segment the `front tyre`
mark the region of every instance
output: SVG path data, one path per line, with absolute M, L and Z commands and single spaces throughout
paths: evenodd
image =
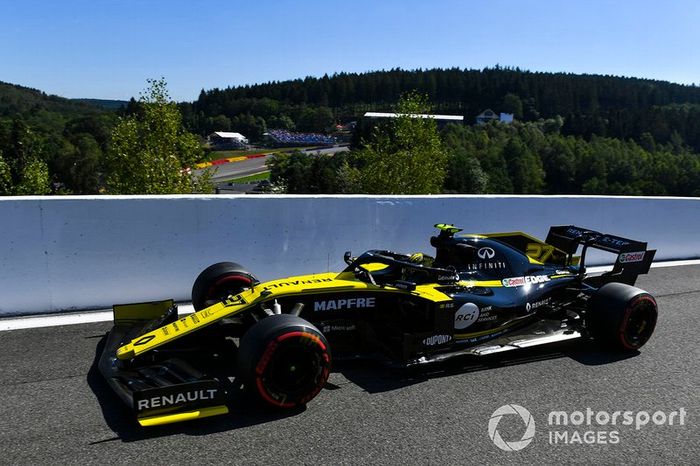
M 221 262 L 210 266 L 200 273 L 194 283 L 192 290 L 192 303 L 196 312 L 217 303 L 231 295 L 235 295 L 259 282 L 256 277 L 239 264 L 231 262 Z
M 267 404 L 279 408 L 292 408 L 304 405 L 310 401 L 321 391 L 329 376 L 331 364 L 331 355 L 328 343 L 323 335 L 312 324 L 297 316 L 283 314 L 270 316 L 253 325 L 241 339 L 237 362 L 237 373 L 246 389 L 254 394 Z
M 610 283 L 601 287 L 592 298 L 589 303 L 588 322 L 591 332 L 594 338 L 612 349 L 622 351 L 634 351 L 642 347 L 650 338 L 655 328 L 658 315 L 658 310 L 656 301 L 650 294 L 638 288 L 620 283 Z

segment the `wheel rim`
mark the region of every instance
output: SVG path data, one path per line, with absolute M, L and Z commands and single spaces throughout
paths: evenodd
M 620 330 L 621 337 L 624 344 L 631 349 L 637 349 L 646 343 L 653 332 L 656 322 L 657 315 L 656 304 L 652 297 L 642 296 L 631 304 L 627 311 Z
M 256 370 L 256 383 L 259 391 L 265 400 L 276 406 L 285 407 L 291 407 L 307 403 L 320 392 L 328 377 L 330 362 L 330 357 L 324 344 L 316 335 L 304 332 L 292 332 L 279 337 L 269 344 L 262 356 Z

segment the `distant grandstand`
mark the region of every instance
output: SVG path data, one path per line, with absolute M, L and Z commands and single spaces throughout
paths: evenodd
M 272 145 L 289 147 L 294 146 L 302 146 L 333 145 L 335 142 L 333 138 L 317 133 L 299 133 L 282 130 L 270 130 L 264 135 Z

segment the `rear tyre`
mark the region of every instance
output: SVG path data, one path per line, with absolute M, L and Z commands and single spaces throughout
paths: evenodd
M 210 266 L 200 273 L 194 283 L 192 290 L 192 303 L 195 311 L 199 311 L 220 301 L 230 295 L 235 295 L 259 282 L 256 277 L 239 264 L 231 262 L 222 262 Z
M 322 390 L 329 376 L 332 359 L 328 342 L 318 329 L 302 318 L 286 314 L 269 316 L 253 325 L 241 339 L 237 362 L 237 373 L 246 390 L 268 405 L 279 408 L 293 408 L 304 405 L 310 401 Z
M 615 350 L 624 351 L 634 351 L 642 347 L 650 338 L 655 328 L 658 315 L 657 303 L 650 294 L 638 288 L 620 283 L 610 283 L 601 287 L 592 298 L 589 304 L 588 321 L 589 327 L 594 338 L 605 345 Z

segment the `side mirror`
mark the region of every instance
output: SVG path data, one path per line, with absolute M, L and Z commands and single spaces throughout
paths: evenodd
M 349 266 L 352 262 L 352 260 L 351 251 L 346 251 L 344 254 L 344 260 Z

